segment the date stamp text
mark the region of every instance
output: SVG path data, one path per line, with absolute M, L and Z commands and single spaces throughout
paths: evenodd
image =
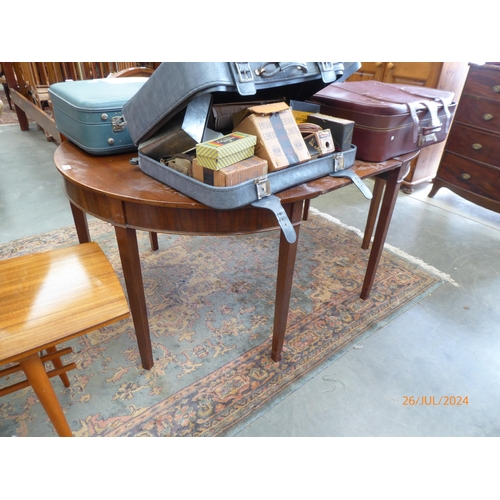
M 469 405 L 469 396 L 403 396 L 403 406 L 465 406 Z

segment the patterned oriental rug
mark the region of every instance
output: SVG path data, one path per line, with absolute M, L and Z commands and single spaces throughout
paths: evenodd
M 370 299 L 364 302 L 359 296 L 369 253 L 361 249 L 359 231 L 348 228 L 312 209 L 309 218 L 301 227 L 288 324 L 282 362 L 276 363 L 270 359 L 279 237 L 276 231 L 251 235 L 206 237 L 159 234 L 159 252 L 151 252 L 147 233 L 138 233 L 155 363 L 150 371 L 142 369 L 131 319 L 127 319 L 67 343 L 75 350 L 65 361 L 76 361 L 77 369 L 68 373 L 72 385 L 65 389 L 58 377 L 51 380 L 75 436 L 230 436 L 262 414 L 352 347 L 429 294 L 447 278 L 415 259 L 408 259 L 385 249 Z M 55 431 L 30 387 L 0 399 L 0 436 L 55 436 Z M 75 229 L 69 228 L 0 245 L 0 259 L 77 243 Z M 112 225 L 92 219 L 90 226 L 93 240 L 99 242 L 122 280 L 121 268 Z

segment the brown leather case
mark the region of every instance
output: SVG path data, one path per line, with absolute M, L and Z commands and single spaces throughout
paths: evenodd
M 366 161 L 380 162 L 445 140 L 457 105 L 453 101 L 454 93 L 430 88 L 398 84 L 390 84 L 369 80 L 370 81 L 345 82 L 327 86 L 315 94 L 310 101 L 321 105 L 321 113 L 355 121 L 352 143 L 357 145 L 357 158 Z

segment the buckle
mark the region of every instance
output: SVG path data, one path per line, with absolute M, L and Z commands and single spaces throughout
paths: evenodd
M 333 71 L 334 67 L 332 62 L 319 62 L 319 63 L 321 66 L 321 70 L 326 72 L 327 71 Z
M 263 198 L 271 195 L 271 187 L 269 179 L 265 176 L 258 178 L 254 180 L 256 187 L 257 192 L 257 196 L 259 200 Z
M 295 242 L 297 237 L 294 227 L 281 204 L 280 199 L 274 195 L 269 195 L 264 199 L 253 202 L 251 206 L 270 210 L 274 213 L 278 223 L 287 241 L 291 244 Z
M 356 186 L 362 193 L 367 199 L 372 199 L 373 195 L 369 189 L 359 176 L 350 169 L 345 169 L 345 170 L 334 172 L 329 174 L 329 176 L 334 177 L 346 177 L 351 179 Z
M 244 83 L 247 82 L 253 81 L 253 76 L 251 68 L 249 63 L 247 62 L 235 62 L 236 69 L 239 77 L 240 82 Z
M 419 135 L 418 144 L 419 147 L 425 145 L 430 142 L 431 143 L 435 142 L 437 141 L 437 137 L 435 133 L 431 133 L 429 134 L 425 134 Z

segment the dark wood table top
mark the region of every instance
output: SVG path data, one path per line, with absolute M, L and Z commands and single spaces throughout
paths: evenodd
M 64 141 L 55 152 L 55 163 L 61 174 L 70 182 L 83 188 L 123 200 L 172 208 L 179 208 L 213 210 L 208 207 L 186 196 L 143 173 L 137 165 L 130 164 L 130 160 L 138 155 L 133 152 L 124 154 L 108 156 L 95 156 L 87 153 L 69 141 Z M 281 199 L 282 204 L 304 199 L 311 199 L 342 187 L 351 183 L 351 179 L 325 177 L 299 185 L 276 194 Z M 398 158 L 379 163 L 369 163 L 356 160 L 352 169 L 361 178 L 367 178 L 393 169 L 402 163 Z

